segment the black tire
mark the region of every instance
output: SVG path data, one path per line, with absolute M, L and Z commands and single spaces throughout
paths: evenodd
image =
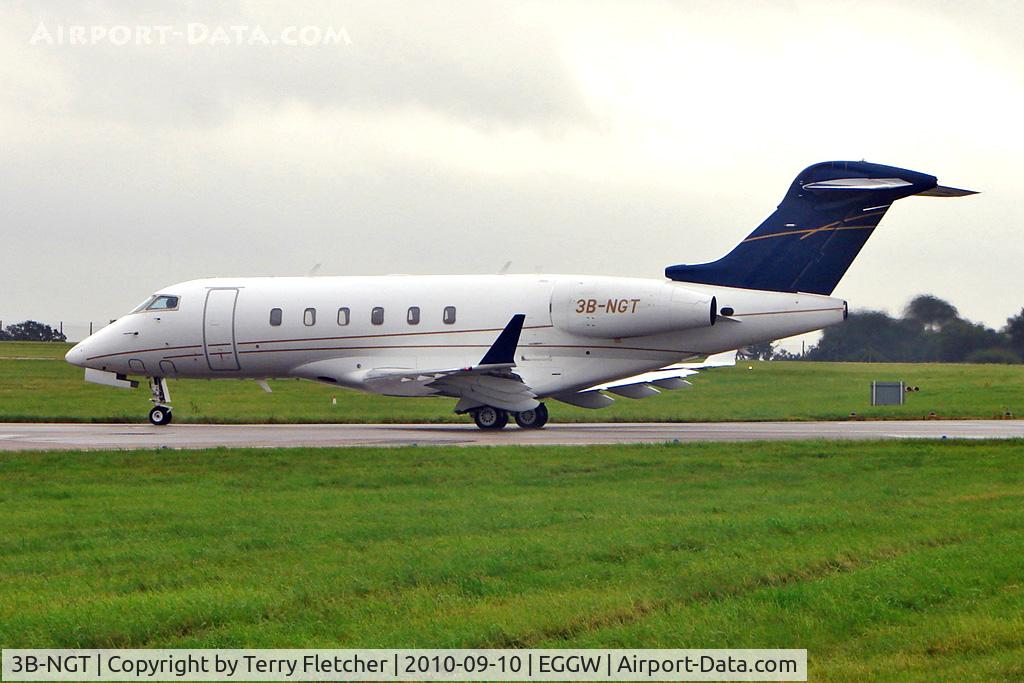
M 162 406 L 156 406 L 149 412 L 149 421 L 156 426 L 163 426 L 172 422 L 172 413 L 170 408 Z
M 536 409 L 514 413 L 514 418 L 518 426 L 523 429 L 539 429 L 545 426 L 548 420 L 548 411 L 545 404 L 541 403 Z
M 474 420 L 477 426 L 483 430 L 501 430 L 508 424 L 508 415 L 507 411 L 489 406 L 484 406 L 473 411 Z

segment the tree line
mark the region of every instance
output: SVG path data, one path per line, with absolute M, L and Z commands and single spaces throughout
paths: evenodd
M 956 307 L 948 302 L 930 294 L 922 294 L 912 299 L 898 318 L 881 311 L 868 310 L 850 312 L 846 323 L 825 329 L 819 342 L 802 357 L 791 354 L 770 344 L 755 345 L 744 350 L 747 358 L 824 361 L 891 362 L 1005 363 L 1010 364 L 1021 363 L 1024 358 L 1024 309 L 1008 319 L 1005 326 L 997 330 L 961 317 Z
M 0 330 L 0 341 L 52 341 L 63 342 L 67 340 L 64 334 L 48 325 L 32 320 L 28 320 L 10 325 Z

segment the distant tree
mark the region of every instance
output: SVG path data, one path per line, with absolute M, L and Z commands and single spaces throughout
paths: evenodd
M 923 294 L 915 297 L 908 303 L 904 310 L 904 319 L 917 322 L 930 331 L 940 330 L 945 324 L 959 319 L 959 313 L 955 306 L 930 294 Z
M 1018 364 L 1022 362 L 1021 356 L 1012 350 L 1003 348 L 992 348 L 974 351 L 965 358 L 965 363 Z
M 1008 318 L 1007 323 L 1003 330 L 1004 335 L 1006 336 L 1010 348 L 1024 358 L 1024 308 L 1018 315 Z
M 770 360 L 773 356 L 774 349 L 773 342 L 769 341 L 750 345 L 743 347 L 737 351 L 737 358 L 743 360 Z
M 996 331 L 979 324 L 961 320 L 957 320 L 945 324 L 940 332 L 936 332 L 935 347 L 935 360 L 942 362 L 965 362 L 975 352 L 1003 347 L 1005 338 Z
M 818 344 L 806 354 L 806 360 L 872 362 L 983 362 L 1014 363 L 1024 359 L 1024 309 L 1019 316 L 1008 319 L 1006 328 L 1001 332 L 960 318 L 954 306 L 931 295 L 920 295 L 911 300 L 902 319 L 895 319 L 880 311 L 852 311 L 845 324 L 827 328 Z
M 8 325 L 4 331 L 6 340 L 17 341 L 56 341 L 61 342 L 66 341 L 66 336 L 48 325 L 31 320 L 28 320 L 17 324 Z
M 880 311 L 851 312 L 844 324 L 826 328 L 819 343 L 806 354 L 806 360 L 878 362 L 912 362 L 924 360 L 923 356 L 927 347 L 923 329 L 919 323 L 895 319 Z

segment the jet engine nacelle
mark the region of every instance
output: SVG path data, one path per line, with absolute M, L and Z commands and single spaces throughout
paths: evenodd
M 644 336 L 712 326 L 717 320 L 717 300 L 712 295 L 673 284 L 623 278 L 564 279 L 556 284 L 552 298 L 552 322 L 556 328 L 575 335 L 608 339 Z

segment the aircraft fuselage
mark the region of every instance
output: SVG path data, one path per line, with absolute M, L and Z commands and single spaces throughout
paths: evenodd
M 432 392 L 413 382 L 366 383 L 366 374 L 375 369 L 423 369 L 465 366 L 477 362 L 514 314 L 526 314 L 516 353 L 516 372 L 541 398 L 755 343 L 812 331 L 844 320 L 846 302 L 829 296 L 772 292 L 631 278 L 559 275 L 470 275 L 466 276 L 424 276 L 219 278 L 184 282 L 160 290 L 156 296 L 177 297 L 174 309 L 140 310 L 124 316 L 79 344 L 67 355 L 70 363 L 124 375 L 177 378 L 302 378 L 395 395 L 426 395 Z

